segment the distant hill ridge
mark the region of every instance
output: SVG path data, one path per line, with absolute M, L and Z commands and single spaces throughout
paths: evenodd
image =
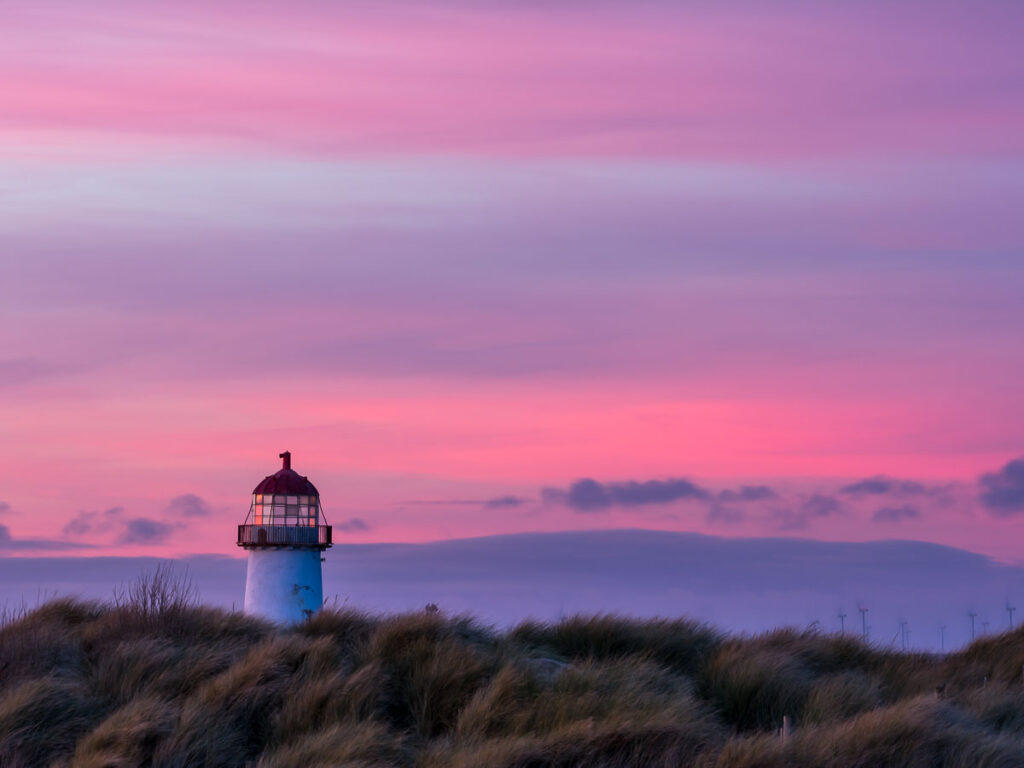
M 829 542 L 792 538 L 742 539 L 642 530 L 516 534 L 415 544 L 338 544 L 328 554 L 323 570 L 328 601 L 373 611 L 399 612 L 418 609 L 432 602 L 453 613 L 466 612 L 502 626 L 532 617 L 550 621 L 571 613 L 611 612 L 634 616 L 689 615 L 732 631 L 754 632 L 782 625 L 839 629 L 839 611 L 846 613 L 846 628 L 860 630 L 859 606 L 867 607 L 871 639 L 886 643 L 894 640 L 901 620 L 909 622 L 911 645 L 925 649 L 956 648 L 970 641 L 969 611 L 977 612 L 977 632 L 986 621 L 992 632 L 1008 628 L 1007 602 L 1024 604 L 1024 569 L 996 563 L 981 555 L 939 545 L 915 541 Z M 160 561 L 150 558 L 0 558 L 0 604 L 36 604 L 38 596 L 73 595 L 107 600 L 113 586 L 152 570 Z M 201 556 L 176 561 L 191 572 L 205 602 L 228 608 L 240 604 L 244 586 L 245 561 L 236 558 Z

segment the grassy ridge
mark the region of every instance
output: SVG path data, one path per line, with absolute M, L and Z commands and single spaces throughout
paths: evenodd
M 260 768 L 317 768 L 321 766 L 490 766 L 516 768 L 619 766 L 921 766 L 1024 766 L 1024 631 L 984 638 L 962 652 L 944 657 L 896 652 L 866 646 L 851 638 L 783 630 L 748 638 L 730 638 L 692 621 L 641 621 L 609 617 L 571 618 L 554 625 L 527 623 L 500 633 L 465 618 L 426 613 L 377 618 L 346 611 L 326 611 L 295 629 L 281 630 L 252 618 L 196 605 L 193 600 L 140 590 L 108 605 L 60 599 L 6 621 L 0 631 L 0 765 L 10 768 L 38 766 L 111 767 L 256 766 Z M 784 745 L 777 734 L 783 715 L 791 716 L 795 731 Z

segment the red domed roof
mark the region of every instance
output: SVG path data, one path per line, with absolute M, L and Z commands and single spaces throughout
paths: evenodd
M 291 455 L 288 450 L 279 455 L 283 460 L 283 467 L 276 473 L 267 477 L 257 485 L 252 493 L 257 494 L 320 495 L 314 485 L 305 477 L 291 469 Z

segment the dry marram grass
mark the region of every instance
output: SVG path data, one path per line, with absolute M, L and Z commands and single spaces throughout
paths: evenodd
M 964 768 L 1024 766 L 1024 630 L 983 639 L 961 652 L 943 657 L 873 648 L 848 637 L 782 630 L 747 638 L 731 638 L 691 621 L 632 620 L 608 616 L 570 618 L 555 624 L 526 623 L 505 632 L 435 612 L 376 618 L 350 611 L 327 611 L 290 630 L 197 604 L 187 586 L 163 575 L 164 585 L 138 584 L 109 605 L 63 599 L 8 614 L 0 629 L 0 765 L 10 767 L 114 768 L 136 766 L 175 768 L 203 765 L 271 768 L 495 766 L 501 768 L 672 766 L 735 768 L 888 766 Z M 793 736 L 783 744 L 777 732 L 784 714 L 794 722 Z

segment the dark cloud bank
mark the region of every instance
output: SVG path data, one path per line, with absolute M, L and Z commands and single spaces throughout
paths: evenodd
M 858 481 L 840 488 L 840 493 L 857 496 L 862 495 L 914 495 L 926 493 L 927 489 L 924 485 L 918 482 L 909 480 L 902 480 L 881 476 L 876 476 Z
M 930 486 L 914 480 L 875 475 L 839 487 L 832 492 L 787 498 L 770 486 L 758 485 L 713 491 L 684 478 L 637 480 L 606 482 L 587 477 L 576 480 L 567 487 L 546 487 L 541 492 L 542 503 L 563 505 L 579 513 L 599 513 L 614 508 L 635 508 L 689 501 L 706 505 L 708 521 L 719 524 L 734 524 L 751 519 L 750 509 L 760 508 L 759 518 L 783 532 L 808 528 L 814 520 L 844 514 L 860 505 L 877 504 L 869 519 L 881 525 L 918 521 L 925 518 L 931 506 L 947 506 L 954 501 L 953 485 Z M 967 486 L 980 506 L 993 516 L 1005 518 L 1024 513 L 1024 461 L 1024 456 L 1009 462 L 997 471 L 982 474 L 972 486 Z
M 601 511 L 614 506 L 626 507 L 669 503 L 687 499 L 705 500 L 709 498 L 709 492 L 686 479 L 676 478 L 664 480 L 631 481 L 602 483 L 591 478 L 583 478 L 575 482 L 566 490 L 555 488 L 545 488 L 542 492 L 543 502 L 564 504 L 579 512 Z
M 806 529 L 816 520 L 843 514 L 848 511 L 848 501 L 866 497 L 881 501 L 887 498 L 929 492 L 924 486 L 913 481 L 891 479 L 879 476 L 863 480 L 841 488 L 836 494 L 818 493 L 786 499 L 772 487 L 765 485 L 748 485 L 714 492 L 683 478 L 603 482 L 590 478 L 580 478 L 566 488 L 548 487 L 542 490 L 541 496 L 543 503 L 563 505 L 579 513 L 601 513 L 613 508 L 641 508 L 645 506 L 690 501 L 705 505 L 708 520 L 713 523 L 729 525 L 749 520 L 760 506 L 759 518 L 782 532 Z M 905 507 L 880 509 L 871 519 L 875 522 L 896 522 L 918 518 L 918 510 Z
M 172 535 L 180 523 L 176 524 L 149 518 L 127 515 L 123 507 L 111 507 L 103 512 L 80 512 L 65 525 L 62 531 L 65 536 L 76 537 L 103 534 L 111 534 L 116 545 L 151 545 L 165 543 Z M 171 503 L 173 508 L 175 501 L 186 497 L 179 497 Z M 183 511 L 187 515 L 196 513 Z
M 1005 602 L 1024 599 L 1024 568 L 1000 565 L 983 556 L 943 546 L 909 541 L 838 543 L 791 539 L 729 539 L 701 535 L 631 530 L 497 536 L 426 544 L 339 545 L 328 551 L 324 565 L 325 596 L 347 606 L 378 612 L 418 610 L 431 601 L 452 612 L 468 612 L 494 623 L 507 623 L 531 616 L 548 620 L 572 613 L 616 612 L 640 616 L 688 614 L 731 630 L 754 631 L 783 624 L 805 627 L 816 621 L 826 629 L 836 628 L 839 608 L 854 617 L 859 603 L 868 606 L 873 639 L 886 643 L 895 636 L 900 618 L 909 621 L 915 647 L 936 647 L 939 625 L 947 625 L 947 643 L 965 642 L 969 631 L 968 610 L 973 609 L 994 629 L 1006 627 Z M 107 599 L 115 585 L 156 567 L 156 558 L 0 558 L 0 601 L 35 601 L 39 594 L 79 594 Z M 241 605 L 245 574 L 244 559 L 204 556 L 177 561 L 191 571 L 206 601 L 228 607 Z
M 992 513 L 998 516 L 1008 516 L 1024 512 L 1024 457 L 1012 461 L 1003 466 L 999 471 L 983 475 L 978 482 L 981 488 L 980 500 Z

